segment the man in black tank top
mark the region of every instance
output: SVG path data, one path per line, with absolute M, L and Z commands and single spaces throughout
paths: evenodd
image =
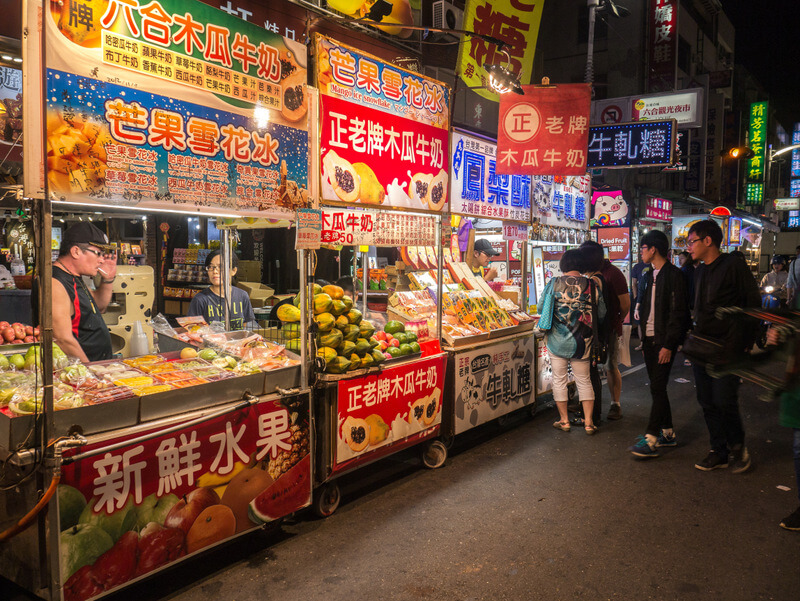
M 91 223 L 81 222 L 67 229 L 63 237 L 58 258 L 53 265 L 52 307 L 54 340 L 67 355 L 83 362 L 104 360 L 112 357 L 111 336 L 102 316 L 111 298 L 113 281 L 116 275 L 116 255 L 105 234 Z M 83 281 L 83 276 L 95 276 L 99 273 L 102 277 L 95 291 L 90 291 Z

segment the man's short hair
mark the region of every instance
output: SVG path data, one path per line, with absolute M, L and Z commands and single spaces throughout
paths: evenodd
M 592 240 L 587 240 L 580 245 L 579 249 L 583 254 L 583 256 L 585 271 L 590 272 L 597 272 L 601 271 L 605 260 L 605 256 L 603 246 L 597 242 Z
M 707 219 L 702 221 L 697 222 L 691 226 L 687 236 L 693 233 L 701 240 L 707 237 L 710 237 L 713 245 L 718 248 L 722 245 L 723 234 L 722 230 L 716 222 L 710 219 Z
M 659 230 L 652 230 L 640 238 L 640 245 L 656 249 L 662 258 L 667 258 L 669 250 L 669 240 L 663 232 Z
M 577 249 L 569 249 L 563 253 L 559 263 L 559 268 L 562 273 L 565 273 L 571 271 L 577 271 L 583 273 L 585 270 L 583 253 Z

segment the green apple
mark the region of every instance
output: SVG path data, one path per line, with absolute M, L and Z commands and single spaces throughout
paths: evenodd
M 87 503 L 83 493 L 71 486 L 62 484 L 58 486 L 58 496 L 60 523 L 60 530 L 62 531 L 76 525 L 79 521 L 81 514 L 85 508 Z
M 180 499 L 174 494 L 169 494 L 159 497 L 154 493 L 144 498 L 141 504 L 135 507 L 137 517 L 135 527 L 136 529 L 141 530 L 150 522 L 154 522 L 163 525 L 166 517 L 170 510 Z
M 60 533 L 60 555 L 61 581 L 64 582 L 78 570 L 84 566 L 93 564 L 101 555 L 113 547 L 114 543 L 108 533 L 98 526 L 90 524 L 78 524 Z
M 133 499 L 129 498 L 125 505 L 121 509 L 117 509 L 111 514 L 107 513 L 104 506 L 97 512 L 93 511 L 93 507 L 97 504 L 98 499 L 93 498 L 81 513 L 79 520 L 79 524 L 89 524 L 97 526 L 104 530 L 111 537 L 112 542 L 116 542 L 124 533 L 132 530 L 135 526 L 137 518 L 135 507 L 133 503 Z

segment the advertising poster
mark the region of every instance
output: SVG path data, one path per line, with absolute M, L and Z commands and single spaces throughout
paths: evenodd
M 322 165 L 322 199 L 324 203 L 370 205 L 374 207 L 439 212 L 446 212 L 449 189 L 448 162 L 450 157 L 448 138 L 450 89 L 440 82 L 383 62 L 372 56 L 317 34 L 315 38 L 316 64 L 316 79 L 321 101 L 320 153 Z
M 295 210 L 308 205 L 308 150 L 305 46 L 196 1 L 170 0 L 145 4 L 102 0 L 86 3 L 71 1 L 52 3 L 45 19 L 47 30 L 47 173 L 54 200 L 129 207 L 196 210 L 218 214 L 293 217 Z
M 624 228 L 601 228 L 597 230 L 598 236 L 598 242 L 608 250 L 608 259 L 613 262 L 616 261 L 627 261 L 630 257 L 630 229 L 626 227 Z
M 587 229 L 590 215 L 591 185 L 591 176 L 532 176 L 533 189 L 532 198 L 532 215 L 533 219 L 543 225 L 558 227 L 568 227 L 580 229 Z
M 710 218 L 715 220 L 723 229 L 724 234 L 727 229 L 727 219 L 705 215 L 689 215 L 687 216 L 675 216 L 672 220 L 672 248 L 680 252 L 684 250 L 688 250 L 686 242 L 689 230 L 694 223 Z
M 437 431 L 441 418 L 446 356 L 440 355 L 422 360 L 407 362 L 395 367 L 388 367 L 376 374 L 348 380 L 341 380 L 338 384 L 337 405 L 338 421 L 335 465 L 339 466 L 365 455 L 386 454 L 392 451 L 388 448 L 407 442 L 422 440 Z
M 22 70 L 0 66 L 0 149 L 5 160 L 16 161 L 21 161 L 21 146 L 17 141 L 22 133 L 22 114 L 23 110 L 22 97 Z
M 496 172 L 497 145 L 493 142 L 454 131 L 452 135 L 453 150 L 451 170 L 450 212 L 456 214 L 473 216 L 481 218 L 529 223 L 530 219 L 531 176 L 523 175 L 501 175 Z
M 432 216 L 399 214 L 370 210 L 338 209 L 329 207 L 322 210 L 322 227 L 321 240 L 323 244 L 340 245 L 385 246 L 437 246 L 436 218 Z
M 624 199 L 622 191 L 601 191 L 592 193 L 592 217 L 591 224 L 592 228 L 604 228 L 609 227 L 613 228 L 624 227 L 629 227 L 630 223 L 630 212 L 628 202 Z
M 533 375 L 530 370 L 534 359 L 534 336 L 528 336 L 518 339 L 464 353 L 457 353 L 455 359 L 455 435 L 518 409 L 533 401 Z
M 133 579 L 168 566 L 199 551 L 225 541 L 238 534 L 297 511 L 310 503 L 312 490 L 308 399 L 307 395 L 259 403 L 184 429 L 93 456 L 64 466 L 58 493 L 60 524 L 60 567 L 65 601 L 80 601 L 111 591 Z M 81 447 L 80 453 L 133 439 L 131 435 Z

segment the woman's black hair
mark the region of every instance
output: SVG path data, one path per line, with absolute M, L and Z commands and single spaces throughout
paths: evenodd
M 220 250 L 215 250 L 207 255 L 205 262 L 205 267 L 207 268 L 211 265 L 211 261 L 216 257 L 220 255 Z M 231 268 L 234 268 L 238 269 L 239 264 L 239 260 L 237 255 L 235 252 L 231 254 Z
M 569 249 L 564 252 L 559 262 L 559 268 L 563 274 L 571 271 L 577 271 L 581 273 L 586 272 L 584 253 L 578 249 Z

